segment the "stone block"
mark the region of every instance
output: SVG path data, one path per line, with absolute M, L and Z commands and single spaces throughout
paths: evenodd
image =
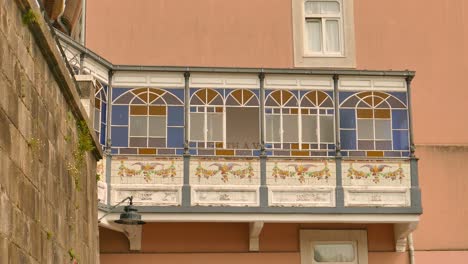
M 5 192 L 1 191 L 0 192 L 0 211 L 2 212 L 2 216 L 0 218 L 0 235 L 4 235 L 6 237 L 11 237 L 12 221 L 12 204 Z
M 12 146 L 11 145 L 12 139 L 10 133 L 10 131 L 9 120 L 4 111 L 0 110 L 0 131 L 3 131 L 0 135 L 0 148 L 5 149 L 3 150 L 7 153 L 5 155 L 9 154 L 11 151 Z
M 0 233 L 0 263 L 8 263 L 9 256 L 9 252 L 8 248 L 9 242 L 7 238 L 8 237 L 2 236 Z M 1 3 L 2 0 L 0 0 Z

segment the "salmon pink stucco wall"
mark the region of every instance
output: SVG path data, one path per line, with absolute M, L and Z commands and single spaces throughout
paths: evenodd
M 289 67 L 291 63 L 292 50 L 291 4 L 286 0 L 242 0 L 230 1 L 208 0 L 140 0 L 136 1 L 96 0 L 88 0 L 87 17 L 87 46 L 116 64 L 129 64 L 195 66 L 220 66 L 241 67 L 247 65 L 257 67 Z
M 229 1 L 207 0 L 141 0 L 137 1 L 107 0 L 87 0 L 87 13 L 86 43 L 89 48 L 116 64 L 157 65 L 290 68 L 294 66 L 293 57 L 292 10 L 291 0 L 243 0 Z M 415 139 L 417 144 L 468 144 L 468 123 L 453 118 L 459 113 L 468 113 L 468 106 L 465 102 L 468 97 L 465 76 L 468 71 L 468 28 L 465 24 L 467 20 L 468 4 L 467 0 L 442 0 L 438 1 L 410 0 L 354 0 L 357 65 L 357 69 L 410 69 L 418 72 L 414 82 L 413 104 L 414 108 Z

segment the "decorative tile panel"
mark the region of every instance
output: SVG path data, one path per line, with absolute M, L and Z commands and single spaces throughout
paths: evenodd
M 266 165 L 267 181 L 269 192 L 269 206 L 313 207 L 331 207 L 335 206 L 336 166 L 334 160 L 286 160 L 268 160 Z
M 175 206 L 181 204 L 181 189 L 183 182 L 183 160 L 179 158 L 158 158 L 128 157 L 114 156 L 112 160 L 111 176 L 112 188 L 112 204 L 116 203 L 128 196 L 133 195 L 135 204 L 149 206 Z
M 343 181 L 343 186 L 389 186 L 410 187 L 410 183 L 411 179 L 410 174 L 410 166 L 409 161 L 355 161 L 345 161 L 342 163 Z
M 179 158 L 154 158 L 150 157 L 146 158 L 142 157 L 118 157 L 114 156 L 112 160 L 111 178 L 112 184 L 149 184 L 172 185 L 182 185 L 183 179 L 183 160 Z
M 288 207 L 286 206 L 299 207 L 333 207 L 335 204 L 335 193 L 333 187 L 298 187 L 287 187 L 269 186 L 269 200 L 270 206 L 281 206 Z
M 217 159 L 191 159 L 190 164 L 190 181 L 192 188 L 192 205 L 231 206 L 259 206 L 258 192 L 260 181 L 260 165 L 258 159 L 227 159 L 219 158 Z
M 259 196 L 258 187 L 254 186 L 192 186 L 192 205 L 209 206 L 259 206 Z
M 190 179 L 191 185 L 260 185 L 260 165 L 258 159 L 224 159 L 220 158 L 206 159 L 196 159 L 192 158 L 190 162 Z
M 173 186 L 165 185 L 167 186 L 149 184 L 151 185 L 141 184 L 132 185 L 122 184 L 112 184 L 112 204 L 116 204 L 125 198 L 129 196 L 134 196 L 133 203 L 137 206 L 179 206 L 181 203 L 181 188 L 178 186 Z
M 344 161 L 342 165 L 343 177 L 343 184 L 345 200 L 345 206 L 365 206 L 394 207 L 401 207 L 410 206 L 410 191 L 411 183 L 410 166 L 409 161 Z

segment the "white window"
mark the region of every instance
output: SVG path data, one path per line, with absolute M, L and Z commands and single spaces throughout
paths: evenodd
M 341 2 L 336 0 L 331 1 L 320 0 L 322 1 L 312 0 L 304 1 L 305 33 L 305 54 L 313 56 L 343 56 L 342 30 L 342 13 Z
M 292 0 L 293 22 L 294 61 L 296 67 L 355 67 L 354 13 L 353 6 L 353 0 Z
M 301 230 L 300 235 L 301 259 L 301 264 L 313 264 L 317 263 L 340 264 L 368 264 L 367 249 L 367 233 L 363 230 Z

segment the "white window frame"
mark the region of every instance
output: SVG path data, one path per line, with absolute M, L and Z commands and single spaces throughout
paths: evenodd
M 319 244 L 326 244 L 349 243 L 355 245 L 356 259 L 352 262 L 325 262 L 331 264 L 335 263 L 338 264 L 368 264 L 368 257 L 367 234 L 367 230 L 300 230 L 300 244 L 301 264 L 320 263 L 314 261 L 314 245 Z
M 354 0 L 336 0 L 340 5 L 340 15 L 341 21 L 339 22 L 340 32 L 340 41 L 341 53 L 312 53 L 308 51 L 306 25 L 306 19 L 321 19 L 322 23 L 322 36 L 324 31 L 325 25 L 322 19 L 336 19 L 337 15 L 323 14 L 312 15 L 305 17 L 305 3 L 312 0 L 292 0 L 292 24 L 293 34 L 294 64 L 295 67 L 307 67 L 356 68 L 356 62 L 355 34 L 354 17 Z M 325 38 L 322 38 L 322 52 L 325 48 L 324 43 Z M 333 1 L 331 0 L 320 0 L 323 1 Z
M 304 47 L 304 57 L 344 57 L 343 29 L 343 9 L 342 0 L 305 0 L 304 5 L 308 2 L 337 2 L 339 6 L 339 14 L 305 14 L 305 8 L 303 8 L 303 17 Z M 311 20 L 315 20 L 320 21 L 321 25 L 321 41 L 322 39 L 321 48 L 321 52 L 313 52 L 308 49 L 308 40 L 306 27 L 307 21 Z M 326 51 L 327 43 L 326 41 L 327 37 L 326 21 L 338 21 L 339 31 L 339 40 L 340 52 L 330 52 Z

